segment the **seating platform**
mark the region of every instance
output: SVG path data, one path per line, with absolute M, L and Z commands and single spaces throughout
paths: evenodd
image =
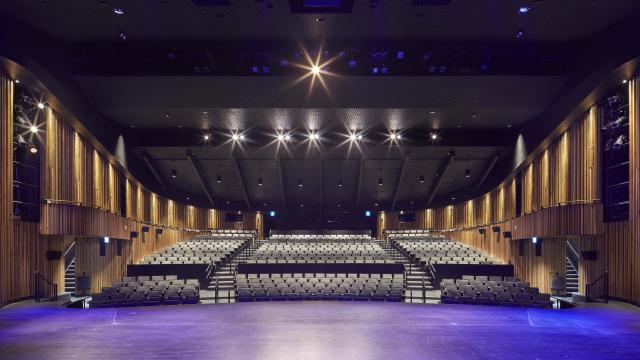
M 459 279 L 444 279 L 441 284 L 442 290 L 441 302 L 448 304 L 473 304 L 510 306 L 521 307 L 552 308 L 552 304 L 549 294 L 545 294 L 539 293 L 539 289 L 535 287 L 531 287 L 529 282 L 522 282 L 513 277 L 487 276 L 479 276 L 467 275 Z
M 91 308 L 116 307 L 128 307 L 148 305 L 162 305 L 195 304 L 199 302 L 199 283 L 197 279 L 180 279 L 175 275 L 168 275 L 166 276 L 150 276 L 124 277 L 121 281 L 113 282 L 111 287 L 107 287 L 103 288 L 100 294 L 93 295 L 92 299 L 89 303 Z

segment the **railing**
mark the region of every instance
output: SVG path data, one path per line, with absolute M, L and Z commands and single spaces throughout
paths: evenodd
M 579 266 L 579 264 L 578 264 L 580 256 L 573 245 L 571 240 L 567 240 L 566 243 L 567 247 L 570 251 L 567 252 L 567 258 L 569 261 L 572 267 L 578 272 Z
M 592 282 L 586 285 L 586 302 L 591 302 L 591 293 L 593 286 L 602 281 L 602 285 L 603 289 L 602 294 L 603 302 L 608 304 L 609 294 L 609 273 L 610 272 L 606 271 Z
M 34 274 L 34 297 L 36 302 L 39 302 L 43 300 L 49 299 L 57 303 L 58 297 L 58 288 L 57 284 L 53 283 L 40 274 L 37 270 Z
M 71 264 L 75 258 L 75 242 L 74 240 L 65 252 L 64 255 L 65 266 L 64 264 L 65 269 L 64 273 L 66 273 L 71 265 Z

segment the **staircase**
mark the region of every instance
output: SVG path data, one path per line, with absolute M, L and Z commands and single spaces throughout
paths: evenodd
M 565 260 L 566 287 L 566 291 L 568 294 L 573 293 L 578 293 L 578 273 L 567 257 Z
M 406 281 L 404 295 L 404 302 L 413 303 L 440 303 L 440 291 L 433 288 L 430 276 L 425 273 L 424 269 L 421 269 L 419 265 L 413 263 L 402 254 L 398 250 L 387 244 L 385 240 L 375 240 L 377 244 L 383 248 L 391 260 L 404 264 L 406 273 Z
M 76 289 L 76 260 L 77 259 L 73 258 L 68 266 L 65 271 L 64 278 L 64 293 L 74 293 Z
M 236 294 L 235 269 L 239 263 L 248 259 L 266 240 L 258 240 L 243 251 L 219 266 L 217 270 L 211 275 L 209 287 L 205 290 L 200 290 L 200 295 L 201 303 L 232 303 L 236 302 L 235 298 Z

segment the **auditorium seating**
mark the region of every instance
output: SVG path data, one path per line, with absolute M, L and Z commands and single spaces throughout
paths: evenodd
M 310 234 L 300 235 L 274 235 L 254 253 L 248 262 L 253 263 L 379 263 L 392 262 L 385 251 L 369 237 L 365 235 L 314 235 Z
M 499 261 L 480 251 L 459 242 L 441 236 L 435 236 L 424 230 L 401 230 L 397 231 L 388 231 L 387 236 L 393 246 L 413 260 L 417 262 L 428 264 L 500 264 Z
M 539 289 L 535 287 L 531 287 L 528 282 L 522 282 L 514 278 L 495 276 L 477 276 L 467 275 L 460 279 L 443 279 L 441 285 L 442 289 L 441 302 L 448 304 L 471 304 L 494 305 L 522 307 L 552 308 L 552 304 L 549 294 L 545 294 L 539 293 Z
M 179 279 L 174 275 L 167 275 L 165 276 L 149 276 L 127 277 L 122 278 L 122 281 L 113 282 L 111 287 L 107 287 L 103 288 L 100 294 L 93 295 L 90 304 L 90 308 L 113 307 L 127 307 L 147 305 L 160 305 L 195 304 L 199 302 L 199 284 L 197 279 Z
M 246 234 L 232 234 L 220 233 L 222 234 L 200 235 L 195 238 L 181 242 L 147 256 L 138 264 L 218 264 L 234 255 L 250 242 L 251 236 Z
M 404 278 L 402 274 L 350 274 L 300 273 L 288 274 L 252 274 L 238 275 L 236 279 L 238 298 L 239 302 L 256 301 L 334 300 L 353 301 L 381 301 L 398 302 L 402 300 L 404 284 Z

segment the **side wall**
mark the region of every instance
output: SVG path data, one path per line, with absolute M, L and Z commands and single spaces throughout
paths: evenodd
M 586 284 L 593 281 L 606 271 L 610 271 L 609 295 L 636 303 L 640 303 L 640 233 L 640 129 L 637 109 L 640 104 L 638 78 L 628 82 L 630 101 L 630 220 L 604 224 L 600 202 L 600 145 L 598 112 L 595 106 L 574 123 L 554 141 L 535 150 L 533 158 L 529 163 L 524 164 L 520 172 L 522 181 L 522 215 L 516 216 L 515 174 L 506 179 L 501 186 L 479 198 L 446 207 L 417 211 L 415 223 L 397 224 L 397 213 L 379 213 L 378 218 L 378 237 L 384 229 L 420 228 L 444 230 L 453 238 L 481 249 L 505 262 L 514 264 L 518 276 L 531 282 L 546 292 L 549 288 L 550 276 L 555 272 L 564 273 L 565 243 L 568 238 L 579 239 L 581 250 L 595 250 L 599 253 L 596 261 L 579 260 L 580 291 L 584 293 Z M 529 239 L 534 236 L 543 237 L 542 257 L 535 257 L 531 243 L 526 243 L 524 256 L 519 256 L 518 239 Z M 501 231 L 512 231 L 514 240 L 509 241 L 491 230 L 491 226 L 499 226 Z M 487 228 L 486 238 L 478 233 L 478 228 Z
M 39 271 L 42 275 L 63 287 L 64 281 L 64 259 L 46 260 L 47 251 L 64 251 L 76 241 L 77 273 L 91 274 L 93 290 L 99 290 L 101 286 L 122 277 L 128 263 L 138 260 L 152 252 L 193 236 L 196 229 L 255 229 L 262 235 L 262 213 L 246 213 L 242 223 L 225 223 L 225 211 L 205 209 L 179 203 L 151 192 L 111 161 L 112 156 L 100 152 L 71 126 L 69 121 L 47 106 L 44 110 L 44 122 L 38 135 L 43 145 L 38 154 L 41 161 L 41 217 L 39 223 L 25 222 L 13 217 L 13 102 L 14 82 L 0 74 L 0 177 L 2 181 L 0 189 L 0 304 L 34 295 L 34 272 Z M 99 241 L 105 236 L 112 238 L 104 257 L 99 256 Z M 120 196 L 123 191 L 126 195 L 126 218 L 120 208 Z M 116 238 L 124 241 L 122 257 L 116 254 Z M 130 231 L 138 231 L 141 236 L 135 239 L 130 238 Z M 156 237 L 155 228 L 163 228 L 163 234 Z M 150 232 L 142 234 L 142 226 L 150 226 Z

